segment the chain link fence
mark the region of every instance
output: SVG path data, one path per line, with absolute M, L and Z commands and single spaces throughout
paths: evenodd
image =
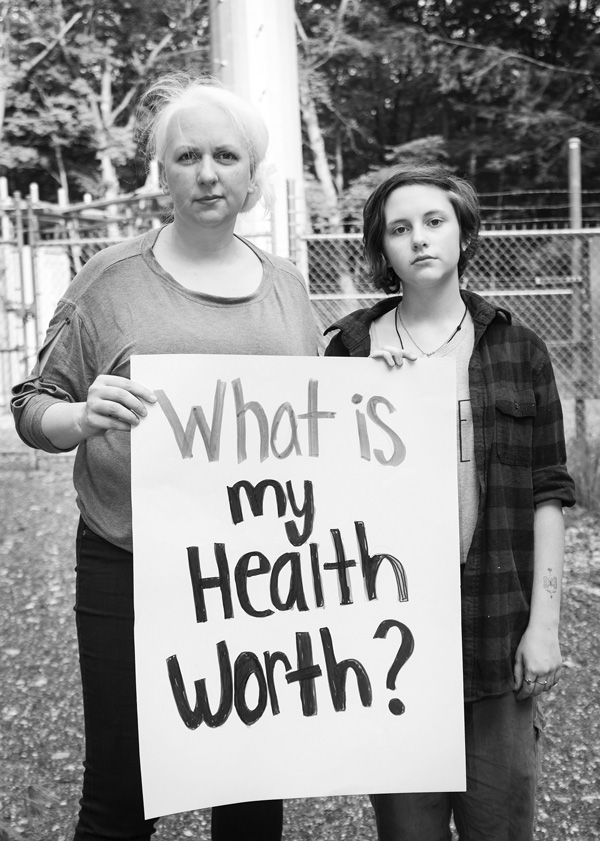
M 539 333 L 549 346 L 565 408 L 568 435 L 595 433 L 600 370 L 600 228 L 580 231 L 486 231 L 481 234 L 479 250 L 468 267 L 463 284 L 503 306 Z M 64 239 L 29 237 L 29 244 L 13 240 L 0 240 L 0 454 L 28 452 L 15 435 L 9 413 L 10 388 L 30 370 L 56 304 L 78 270 L 97 251 L 124 238 L 125 231 L 117 231 L 117 237 L 107 237 L 106 227 L 100 227 L 79 237 L 74 231 Z M 362 246 L 360 234 L 305 236 L 298 245 L 308 268 L 309 291 L 321 331 L 351 310 L 374 303 L 380 295 L 369 287 L 362 258 Z
M 546 342 L 551 353 L 562 398 L 577 401 L 593 401 L 600 397 L 599 379 L 600 367 L 600 228 L 582 231 L 486 231 L 481 234 L 479 248 L 462 279 L 463 285 L 507 309 L 537 332 Z M 319 322 L 323 329 L 347 312 L 374 303 L 380 296 L 369 287 L 363 262 L 360 234 L 314 236 L 307 239 L 310 291 Z

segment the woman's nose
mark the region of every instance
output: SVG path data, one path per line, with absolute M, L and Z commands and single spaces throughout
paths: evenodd
M 213 160 L 208 157 L 203 157 L 199 163 L 197 178 L 199 182 L 206 184 L 214 184 L 217 180 L 217 176 Z

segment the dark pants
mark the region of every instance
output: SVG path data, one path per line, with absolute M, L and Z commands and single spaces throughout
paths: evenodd
M 451 841 L 450 819 L 453 815 L 460 841 L 532 841 L 537 773 L 539 720 L 536 715 L 536 702 L 532 699 L 517 701 L 513 692 L 465 705 L 465 724 L 467 791 L 451 793 L 378 794 L 372 796 L 380 841 Z
M 76 615 L 83 696 L 86 747 L 81 808 L 73 841 L 147 841 L 154 832 L 155 820 L 144 820 L 138 741 L 134 656 L 133 595 L 133 555 L 101 538 L 80 522 L 77 537 L 77 576 Z M 283 814 L 283 801 L 275 800 L 220 806 L 212 811 L 212 838 L 216 841 L 281 841 Z

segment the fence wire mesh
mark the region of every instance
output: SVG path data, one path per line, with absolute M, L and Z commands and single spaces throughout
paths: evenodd
M 586 402 L 600 397 L 600 228 L 580 231 L 485 231 L 480 237 L 479 250 L 468 267 L 462 284 L 506 308 L 541 335 L 551 351 L 562 398 Z M 0 242 L 0 453 L 24 452 L 14 432 L 8 412 L 11 387 L 31 369 L 54 308 L 77 272 L 94 253 L 123 238 L 122 231 L 115 239 L 101 236 L 31 239 L 31 244 L 17 246 L 16 242 Z M 307 236 L 297 244 L 308 268 L 309 290 L 321 332 L 349 311 L 372 304 L 381 296 L 371 288 L 362 258 L 362 246 L 360 234 Z
M 463 285 L 490 299 L 536 331 L 546 342 L 551 352 L 562 397 L 584 399 L 598 397 L 600 310 L 600 230 L 593 231 L 485 232 L 480 237 L 479 249 L 470 263 L 462 280 Z M 310 290 L 320 326 L 324 329 L 347 312 L 372 304 L 379 297 L 370 286 L 362 256 L 360 235 L 336 236 L 321 235 L 307 238 Z

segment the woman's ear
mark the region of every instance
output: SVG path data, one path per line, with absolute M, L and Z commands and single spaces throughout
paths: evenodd
M 164 165 L 160 162 L 158 162 L 158 166 L 159 186 L 163 193 L 168 194 L 169 190 L 168 185 L 166 179 Z

